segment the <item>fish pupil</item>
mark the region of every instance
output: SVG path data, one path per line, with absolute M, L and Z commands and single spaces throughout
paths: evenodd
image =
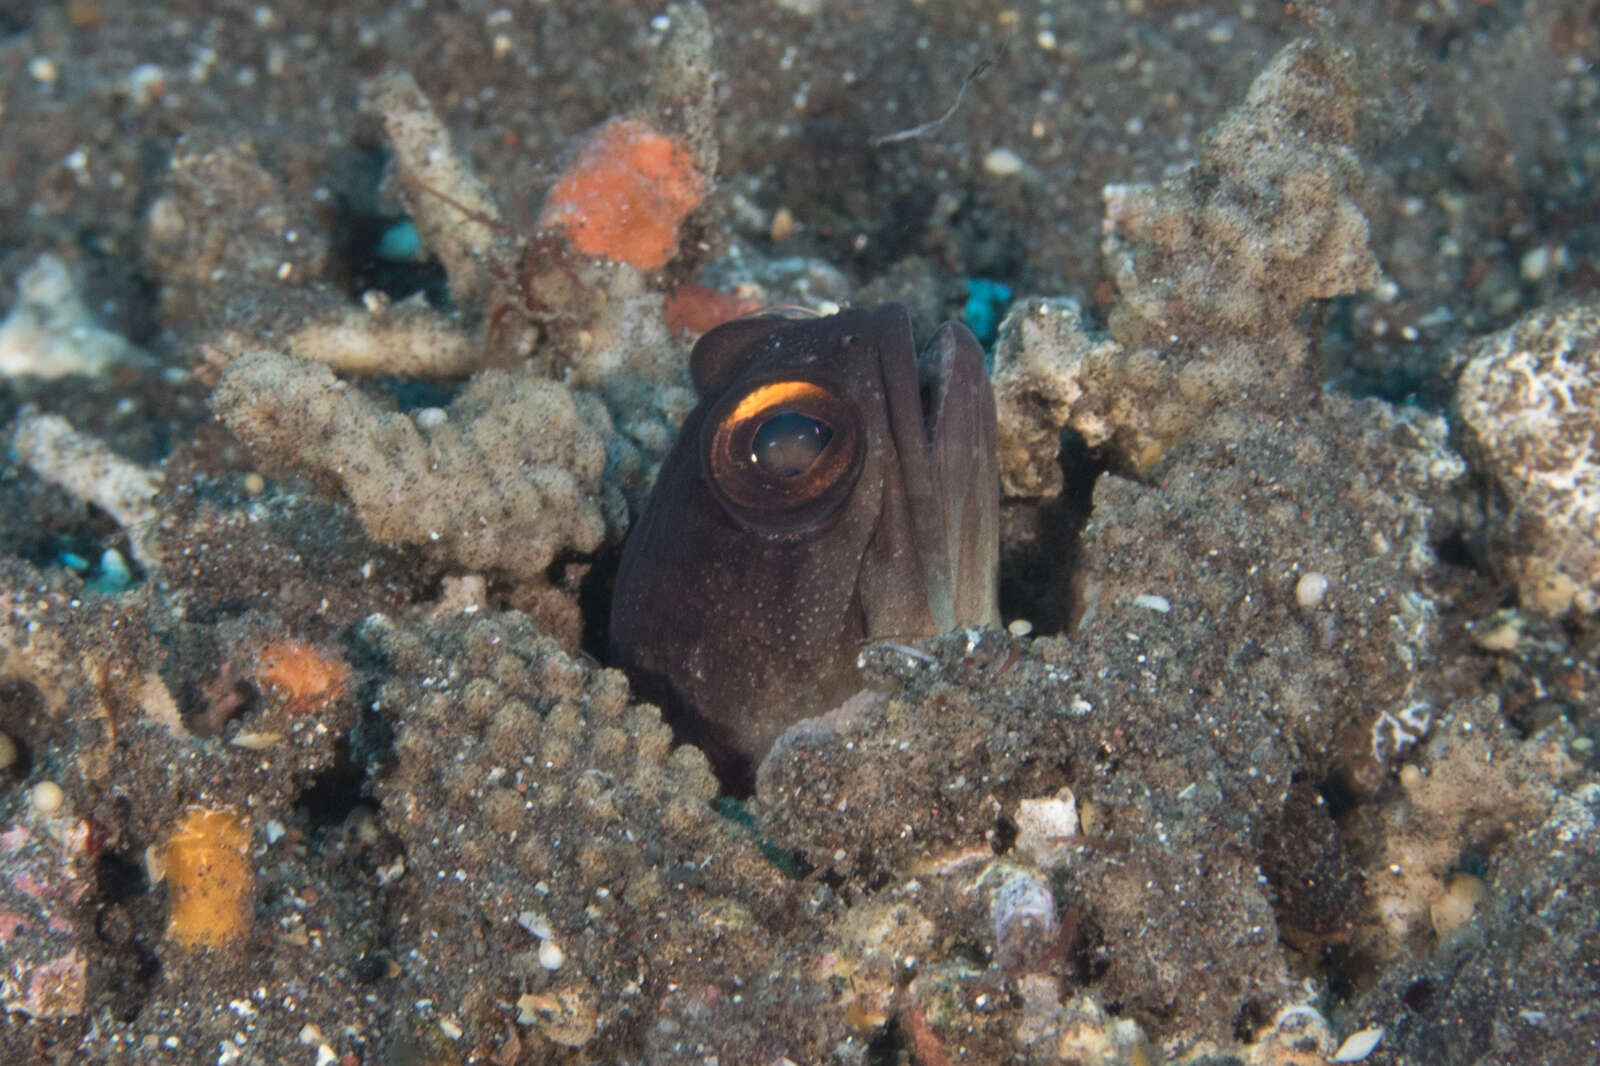
M 797 411 L 788 411 L 770 417 L 758 428 L 751 442 L 751 460 L 766 475 L 783 478 L 796 477 L 808 471 L 833 437 L 832 430 L 823 422 Z

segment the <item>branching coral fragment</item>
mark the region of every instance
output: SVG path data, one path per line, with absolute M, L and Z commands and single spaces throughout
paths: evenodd
M 368 109 L 380 115 L 394 152 L 398 178 L 407 206 L 428 250 L 438 256 L 446 271 L 453 297 L 462 304 L 480 304 L 493 283 L 488 263 L 509 259 L 501 245 L 509 240 L 498 207 L 487 185 L 472 172 L 463 156 L 453 150 L 448 132 L 409 73 L 388 73 L 378 79 L 365 100 Z
M 117 455 L 98 439 L 76 431 L 65 419 L 55 415 L 33 415 L 21 419 L 10 442 L 17 459 L 41 477 L 109 513 L 127 533 L 135 559 L 148 570 L 160 562 L 154 536 L 159 513 L 153 501 L 160 484 L 160 473 L 147 470 Z
M 539 580 L 561 550 L 594 551 L 605 540 L 609 521 L 620 527 L 622 507 L 601 485 L 611 424 L 599 400 L 554 382 L 492 371 L 479 374 L 441 417 L 420 422 L 405 414 L 387 411 L 318 364 L 260 350 L 232 362 L 213 395 L 212 405 L 229 428 L 267 462 L 306 474 L 347 494 L 369 535 L 384 542 L 426 545 L 468 569 L 500 568 L 524 580 Z
M 1143 470 L 1217 412 L 1255 402 L 1308 401 L 1312 378 L 1304 371 L 1310 347 L 1295 319 L 1311 302 L 1371 287 L 1379 277 L 1358 198 L 1363 176 L 1352 143 L 1373 105 L 1358 89 L 1352 58 L 1332 47 L 1301 41 L 1287 46 L 1255 80 L 1246 99 L 1215 128 L 1205 154 L 1191 171 L 1158 184 L 1106 186 L 1103 254 L 1116 290 L 1108 337 L 1090 338 L 1064 301 L 1035 300 L 1017 307 L 1003 324 L 996 348 L 996 394 L 1001 413 L 1001 469 L 1008 495 L 1051 496 L 1061 490 L 1055 439 L 1069 427 L 1124 469 Z

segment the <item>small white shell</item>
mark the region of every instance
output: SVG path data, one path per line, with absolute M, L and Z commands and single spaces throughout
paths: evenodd
M 1330 582 L 1325 574 L 1318 572 L 1309 572 L 1302 575 L 1297 582 L 1295 590 L 1296 601 L 1303 610 L 1311 610 L 1319 606 L 1329 590 Z
M 1376 1049 L 1384 1034 L 1383 1027 L 1376 1027 L 1361 1030 L 1352 1034 L 1342 1043 L 1332 1059 L 1331 1063 L 1349 1063 L 1363 1061 Z
M 1048 877 L 1039 870 L 997 862 L 984 877 L 996 878 L 990 901 L 990 914 L 995 942 L 996 957 L 1003 969 L 1016 970 L 1054 941 L 1058 932 L 1054 894 Z

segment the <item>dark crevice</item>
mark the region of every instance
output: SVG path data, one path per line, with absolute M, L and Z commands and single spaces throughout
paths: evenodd
M 1025 619 L 1032 623 L 1034 635 L 1052 635 L 1068 631 L 1074 616 L 1073 601 L 1081 532 L 1090 515 L 1094 482 L 1108 466 L 1077 434 L 1069 431 L 1062 436 L 1060 461 L 1065 487 L 1058 497 L 1043 502 L 1005 505 L 1002 510 L 1003 539 L 1007 545 L 1000 562 L 1000 602 L 1004 620 Z
M 100 965 L 107 974 L 104 1008 L 121 1021 L 128 1024 L 138 1017 L 162 969 L 155 947 L 162 921 L 160 905 L 152 894 L 142 858 L 142 847 L 125 840 L 122 849 L 104 851 L 96 858 L 94 870 L 94 934 L 101 944 Z
M 141 895 L 150 889 L 143 863 L 130 856 L 108 851 L 101 854 L 96 861 L 96 888 L 99 899 L 105 904 L 122 903 Z
M 332 192 L 331 207 L 323 217 L 329 233 L 331 249 L 329 277 L 353 299 L 360 299 L 367 291 L 378 291 L 397 301 L 421 292 L 434 307 L 449 306 L 448 284 L 441 264 L 434 258 L 401 258 L 379 253 L 385 236 L 396 225 L 406 221 L 405 216 L 392 213 L 380 202 L 379 189 L 388 153 L 380 146 L 354 147 L 334 155 L 326 181 Z
M 14 781 L 24 781 L 33 770 L 33 738 L 46 727 L 46 714 L 42 695 L 31 683 L 15 679 L 0 682 L 0 734 L 4 734 L 15 748 L 11 764 L 0 771 L 0 788 Z
M 622 545 L 618 544 L 602 550 L 588 559 L 588 568 L 578 585 L 578 601 L 582 619 L 581 650 L 597 662 L 607 662 L 609 655 L 609 628 L 611 600 L 617 572 L 622 554 Z
M 1356 791 L 1342 775 L 1334 773 L 1323 779 L 1317 786 L 1317 791 L 1323 800 L 1330 818 L 1337 822 L 1359 805 L 1361 799 Z
M 1269 1004 L 1256 1000 L 1248 1000 L 1239 1009 L 1234 1022 L 1234 1038 L 1243 1044 L 1253 1044 L 1257 1033 L 1270 1027 L 1274 1013 Z
M 315 776 L 310 784 L 296 797 L 295 808 L 314 832 L 325 831 L 343 824 L 353 811 L 362 806 L 377 808 L 377 800 L 365 792 L 367 777 L 363 766 L 351 758 L 350 744 L 342 742 L 335 764 Z
M 1478 561 L 1462 532 L 1456 531 L 1434 544 L 1433 549 L 1436 557 L 1442 565 L 1478 571 Z
M 1105 949 L 1104 930 L 1092 911 L 1084 910 L 1078 916 L 1071 941 L 1068 945 L 1064 965 L 1066 977 L 1077 987 L 1087 987 L 1099 981 L 1110 968 L 1110 961 Z

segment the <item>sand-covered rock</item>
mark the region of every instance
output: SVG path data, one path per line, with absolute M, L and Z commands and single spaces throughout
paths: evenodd
M 1516 581 L 1522 604 L 1550 615 L 1573 609 L 1588 613 L 1600 607 L 1600 305 L 1586 304 L 1535 311 L 1509 328 L 1474 343 L 1457 385 L 1456 406 L 1470 456 L 1503 496 L 1491 512 L 1490 529 L 1495 563 Z

